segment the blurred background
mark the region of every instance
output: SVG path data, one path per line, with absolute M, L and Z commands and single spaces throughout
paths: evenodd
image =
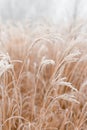
M 0 0 L 0 16 L 1 20 L 6 21 L 10 20 L 17 21 L 23 21 L 29 19 L 35 22 L 36 21 L 44 20 L 54 22 L 52 23 L 65 22 L 75 20 L 79 18 L 82 19 L 87 18 L 87 0 Z

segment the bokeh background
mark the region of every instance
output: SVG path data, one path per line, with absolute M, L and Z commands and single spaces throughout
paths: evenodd
M 12 20 L 15 21 L 23 21 L 27 19 L 30 19 L 35 22 L 35 21 L 42 20 L 50 21 L 54 23 L 62 22 L 66 22 L 71 20 L 75 20 L 79 18 L 83 19 L 84 17 L 86 20 L 87 16 L 87 0 L 0 0 L 0 18 L 4 21 Z

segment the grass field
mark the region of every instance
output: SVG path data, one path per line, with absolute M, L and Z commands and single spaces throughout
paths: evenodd
M 86 23 L 80 23 L 80 22 L 75 25 L 71 24 L 60 26 L 54 28 L 50 25 L 36 25 L 31 27 L 28 23 L 24 25 L 20 24 L 12 25 L 10 24 L 6 25 L 0 24 L 0 130 L 87 130 L 87 28 Z

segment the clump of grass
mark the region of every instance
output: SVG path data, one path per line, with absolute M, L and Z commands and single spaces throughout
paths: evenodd
M 36 30 L 31 29 L 27 26 L 20 25 L 16 26 L 9 26 L 1 25 L 0 52 L 0 130 L 87 130 L 87 87 L 86 89 L 87 83 L 87 57 L 86 52 L 87 48 L 86 33 L 82 34 L 82 28 L 75 27 L 71 28 L 69 27 L 65 28 L 66 33 L 60 29 L 60 33 L 57 30 L 52 32 L 51 27 L 48 28 L 41 31 L 40 28 Z

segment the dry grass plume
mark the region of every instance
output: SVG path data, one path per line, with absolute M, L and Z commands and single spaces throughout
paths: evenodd
M 38 25 L 30 27 L 29 24 L 25 24 L 25 26 L 20 24 L 16 25 L 4 25 L 0 24 L 0 130 L 87 130 L 87 53 L 87 32 L 86 25 L 81 24 L 66 26 L 58 27 L 57 29 L 53 29 L 50 25 L 44 26 Z

